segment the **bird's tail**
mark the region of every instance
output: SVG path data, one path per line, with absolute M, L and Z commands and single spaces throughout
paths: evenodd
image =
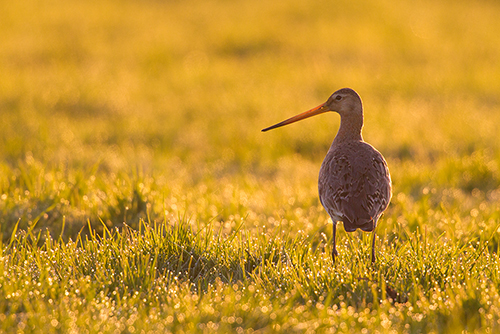
M 352 221 L 350 220 L 346 217 L 344 217 L 343 222 L 344 228 L 346 232 L 353 232 L 358 229 L 360 229 L 363 231 L 367 232 L 371 232 L 375 229 L 376 223 L 376 222 L 373 218 L 367 219 L 357 219 L 356 221 Z

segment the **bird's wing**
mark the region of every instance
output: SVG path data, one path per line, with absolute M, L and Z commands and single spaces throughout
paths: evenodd
M 343 221 L 346 231 L 353 231 L 359 228 L 368 231 L 373 230 L 380 215 L 387 208 L 391 195 L 391 184 L 389 172 L 385 161 L 381 154 L 368 144 L 363 142 L 355 142 L 329 151 L 321 168 L 319 179 L 319 186 L 320 200 L 330 216 L 335 217 Z

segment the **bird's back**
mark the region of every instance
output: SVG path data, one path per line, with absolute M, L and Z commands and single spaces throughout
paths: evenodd
M 334 221 L 343 221 L 345 231 L 352 232 L 359 228 L 365 231 L 373 231 L 380 216 L 387 207 L 391 197 L 391 180 L 386 161 L 378 151 L 366 142 L 360 141 L 351 141 L 337 145 L 333 144 L 326 156 L 321 167 L 319 177 L 319 195 L 322 204 Z

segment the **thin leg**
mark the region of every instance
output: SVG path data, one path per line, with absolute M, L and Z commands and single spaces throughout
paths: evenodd
M 332 237 L 333 243 L 332 255 L 333 263 L 335 263 L 335 260 L 338 255 L 338 253 L 336 247 L 336 224 L 334 221 L 333 226 L 333 233 Z
M 372 255 L 371 259 L 372 263 L 374 263 L 376 258 L 375 257 L 375 239 L 376 235 L 375 232 L 375 228 L 372 233 L 373 234 L 372 245 Z

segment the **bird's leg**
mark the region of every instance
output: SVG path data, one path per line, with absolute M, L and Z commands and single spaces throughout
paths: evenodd
M 335 260 L 338 255 L 338 253 L 336 247 L 336 222 L 333 222 L 333 233 L 332 237 L 333 243 L 332 255 L 333 263 L 335 263 Z
M 372 233 L 373 234 L 372 245 L 372 253 L 371 262 L 374 263 L 376 258 L 375 257 L 375 239 L 376 235 L 375 232 L 375 228 Z

